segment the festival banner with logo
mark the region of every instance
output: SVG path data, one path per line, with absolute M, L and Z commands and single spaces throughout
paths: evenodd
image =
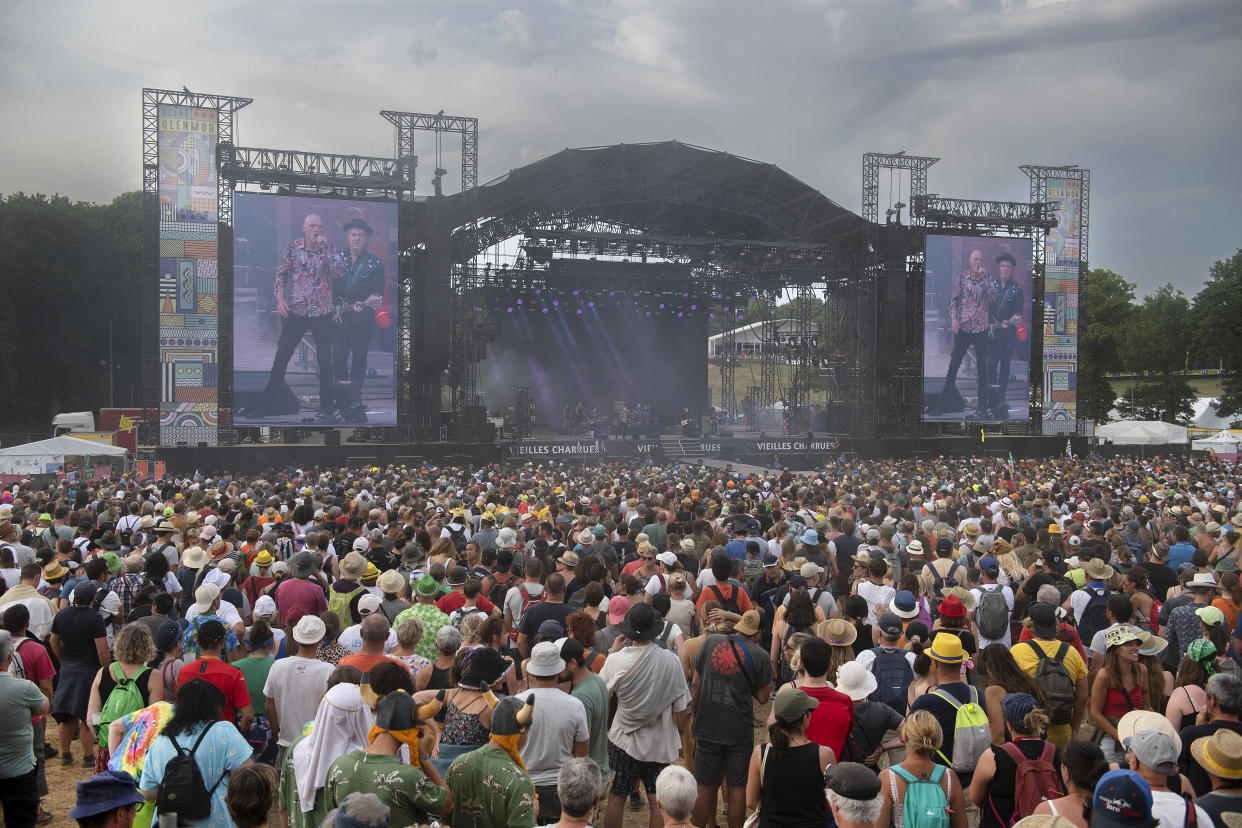
M 1056 226 L 1044 237 L 1043 396 L 1042 400 L 1043 434 L 1075 433 L 1077 426 L 1077 403 L 1076 399 L 1078 355 L 1079 286 L 1083 264 L 1082 253 L 1085 247 L 1084 218 L 1087 209 L 1084 185 L 1085 170 L 1065 170 L 1063 175 L 1049 174 L 1045 179 L 1045 198 L 1055 205 Z
M 161 384 L 160 409 L 160 445 L 217 443 L 219 422 L 218 401 L 219 368 L 217 251 L 218 245 L 218 204 L 216 154 L 220 112 L 215 109 L 163 104 L 158 108 L 159 200 L 159 333 Z

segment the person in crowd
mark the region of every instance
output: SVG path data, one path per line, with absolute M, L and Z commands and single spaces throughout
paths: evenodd
M 115 637 L 115 660 L 97 673 L 92 684 L 87 717 L 97 731 L 97 745 L 95 753 L 95 773 L 107 769 L 110 756 L 108 748 L 108 727 L 115 719 L 163 700 L 165 695 L 161 673 L 147 666 L 157 653 L 149 631 L 144 625 L 132 623 L 120 628 Z M 126 690 L 131 684 L 137 690 L 137 698 Z
M 821 703 L 794 686 L 787 685 L 778 691 L 773 701 L 773 720 L 769 726 L 769 744 L 756 746 L 750 759 L 746 787 L 747 808 L 759 808 L 760 826 L 823 826 L 828 818 L 828 809 L 822 786 L 825 768 L 837 759 L 832 749 L 811 741 L 806 732 L 812 713 Z
M 501 825 L 517 828 L 532 828 L 536 823 L 537 801 L 534 786 L 521 758 L 520 750 L 525 744 L 534 711 L 532 702 L 523 702 L 515 697 L 505 697 L 499 700 L 493 711 L 488 743 L 480 748 L 458 757 L 450 766 L 446 779 L 455 807 L 453 814 L 453 828 L 490 828 Z
M 1032 815 L 1033 808 L 1027 812 L 1016 794 L 1027 783 L 1019 777 L 1020 764 L 1029 759 L 1051 765 L 1053 778 L 1030 782 L 1042 786 L 1038 793 L 1045 799 L 1057 798 L 1065 792 L 1061 786 L 1061 758 L 1057 746 L 1043 737 L 1050 718 L 1035 695 L 1023 692 L 1013 692 L 1004 696 L 1001 709 L 1008 738 L 992 745 L 981 757 L 974 772 L 968 794 L 971 801 L 980 809 L 980 828 L 1005 828 L 1019 819 Z M 1000 646 L 992 643 L 987 649 Z
M 321 619 L 314 615 L 303 615 L 290 633 L 297 650 L 289 656 L 276 661 L 269 670 L 263 689 L 266 711 L 272 732 L 276 734 L 278 767 L 282 764 L 285 752 L 293 741 L 300 736 L 306 723 L 312 720 L 334 665 L 319 660 L 316 655 L 319 646 L 324 637 L 326 629 Z
M 125 828 L 136 824 L 137 809 L 146 801 L 138 789 L 133 777 L 122 771 L 108 770 L 95 775 L 88 779 L 77 783 L 75 804 L 68 813 L 69 818 L 75 820 L 81 828 Z M 24 824 L 18 821 L 8 821 L 10 817 L 6 807 L 5 817 L 8 825 L 15 827 Z
M 576 757 L 566 762 L 559 771 L 557 783 L 557 797 L 561 807 L 560 818 L 554 823 L 548 823 L 554 828 L 589 828 L 589 818 L 595 811 L 599 803 L 602 780 L 599 766 L 588 757 Z
M 964 794 L 955 772 L 936 760 L 943 747 L 943 732 L 936 715 L 927 710 L 912 710 L 901 726 L 900 738 L 906 749 L 906 759 L 899 764 L 881 771 L 879 778 L 884 803 L 874 824 L 877 828 L 893 826 L 920 827 L 916 814 L 926 813 L 928 825 L 942 825 L 938 814 L 947 808 L 951 828 L 967 828 L 967 818 Z M 928 805 L 925 809 L 907 807 L 915 802 L 916 790 L 918 803 Z
M 1035 698 L 1041 708 L 1047 712 L 1048 702 L 1044 690 L 1034 677 L 1021 669 L 1008 648 L 1001 644 L 990 644 L 981 651 L 979 661 L 982 668 L 987 674 L 989 683 L 984 692 L 984 701 L 991 728 L 993 745 L 1002 745 L 1008 740 L 1006 719 L 1003 714 L 1003 701 L 1011 694 L 1026 694 Z
M 1192 643 L 1182 660 L 1165 708 L 1165 714 L 1177 730 L 1183 730 L 1196 724 L 1199 714 L 1206 706 L 1206 684 L 1215 671 L 1216 647 L 1206 639 L 1199 639 Z
M 49 645 L 51 652 L 60 661 L 59 676 L 51 708 L 52 715 L 58 723 L 61 765 L 67 767 L 73 764 L 72 741 L 78 736 L 82 749 L 81 763 L 87 767 L 94 767 L 94 740 L 87 713 L 94 678 L 103 666 L 111 663 L 111 652 L 103 619 L 92 607 L 99 587 L 92 582 L 83 582 L 73 589 L 69 606 L 57 613 L 50 628 Z
M 1147 703 L 1145 669 L 1139 662 L 1138 650 L 1141 638 L 1131 626 L 1110 630 L 1106 637 L 1108 650 L 1105 666 L 1097 675 L 1090 694 L 1089 719 L 1103 734 L 1100 747 L 1110 762 L 1120 763 L 1124 761 L 1125 751 L 1117 734 L 1116 722 L 1129 711 L 1150 709 Z
M 270 672 L 275 663 L 272 653 L 275 642 L 274 636 L 266 621 L 259 619 L 247 631 L 241 643 L 247 655 L 231 664 L 242 672 L 254 710 L 254 720 L 249 731 L 245 734 L 255 749 L 255 760 L 268 765 L 274 764 L 277 748 L 267 711 L 267 704 L 264 692 Z
M 959 707 L 967 703 L 982 706 L 982 695 L 977 688 L 964 682 L 959 668 L 966 657 L 960 638 L 950 632 L 941 632 L 936 634 L 927 653 L 931 659 L 936 680 L 936 688 L 915 700 L 911 706 L 911 713 L 920 710 L 930 713 L 938 723 L 941 732 L 939 749 L 933 753 L 935 761 L 945 765 L 953 765 L 955 742 L 957 737 L 956 722 Z M 969 786 L 974 767 L 968 761 L 968 765 L 954 768 L 962 785 Z
M 810 713 L 810 720 L 805 730 L 808 740 L 826 747 L 836 756 L 843 755 L 846 740 L 853 724 L 853 704 L 850 698 L 832 687 L 826 679 L 832 656 L 832 649 L 821 638 L 809 638 L 801 643 L 792 657 L 797 667 L 795 680 L 790 683 L 818 702 Z M 774 723 L 775 709 L 768 716 L 769 727 Z
M 853 703 L 853 723 L 847 737 L 861 756 L 861 762 L 874 771 L 878 769 L 880 758 L 885 751 L 900 748 L 900 739 L 886 737 L 891 733 L 896 735 L 904 718 L 895 708 L 884 702 L 872 699 L 878 688 L 877 676 L 856 661 L 842 666 L 838 675 L 837 690 L 850 697 Z
M 374 720 L 373 712 L 363 699 L 358 683 L 362 678 L 353 667 L 335 669 L 316 711 L 313 727 L 296 738 L 285 752 L 281 765 L 278 800 L 281 823 L 296 828 L 312 828 L 322 823 L 328 808 L 322 793 L 329 767 L 335 759 L 354 750 L 365 749 L 368 744 L 368 733 Z
M 443 705 L 436 715 L 442 729 L 437 766 L 445 770 L 456 757 L 486 744 L 495 700 L 491 688 L 499 683 L 508 665 L 497 652 L 488 648 L 475 648 L 461 653 L 460 674 L 453 688 L 441 692 Z M 418 694 L 417 701 L 425 703 L 432 698 L 441 698 L 433 687 Z
M 693 774 L 683 766 L 673 764 L 664 768 L 656 778 L 656 806 L 662 818 L 661 825 L 665 828 L 692 828 L 691 816 L 697 797 L 697 787 Z
M 1088 822 L 1084 814 L 1085 806 L 1090 802 L 1098 781 L 1109 769 L 1109 765 L 1098 746 L 1090 742 L 1072 741 L 1061 751 L 1061 775 L 1065 793 L 1060 797 L 1047 799 L 1035 807 L 1034 816 L 1043 816 L 1061 817 L 1079 828 L 1088 828 Z
M 1197 796 L 1204 796 L 1210 789 L 1208 769 L 1201 765 L 1189 750 L 1189 745 L 1195 740 L 1214 735 L 1217 731 L 1226 730 L 1242 734 L 1242 725 L 1239 721 L 1239 716 L 1242 712 L 1242 680 L 1232 674 L 1216 673 L 1206 681 L 1205 701 L 1193 725 L 1180 728 L 1180 736 L 1183 746 L 1179 761 L 1182 768 Z M 1178 726 L 1170 720 L 1176 730 Z
M 415 687 L 419 690 L 433 690 L 446 689 L 454 685 L 452 673 L 456 658 L 463 641 L 462 631 L 446 625 L 437 630 L 435 644 L 437 651 L 437 657 L 428 667 L 424 667 L 417 676 Z
M 611 692 L 606 682 L 588 667 L 586 653 L 581 643 L 571 637 L 558 640 L 560 654 L 566 663 L 566 670 L 561 679 L 568 678 L 571 685 L 571 695 L 582 703 L 587 716 L 589 735 L 588 755 L 600 771 L 599 798 L 606 805 L 613 773 L 608 757 L 609 747 L 609 721 Z
M 1214 825 L 1229 825 L 1231 819 L 1236 821 L 1237 815 L 1242 812 L 1242 736 L 1235 731 L 1222 729 L 1209 736 L 1200 736 L 1189 744 L 1189 749 L 1197 765 L 1201 767 L 1209 780 L 1210 792 L 1198 796 L 1195 802 L 1198 811 L 1207 814 Z
M 37 782 L 37 764 L 33 738 L 32 716 L 43 716 L 50 708 L 49 700 L 37 684 L 10 671 L 18 648 L 8 629 L 0 631 L 0 808 L 6 825 L 32 828 L 40 817 L 40 795 Z
M 399 825 L 410 825 L 425 821 L 428 815 L 437 816 L 446 815 L 452 810 L 453 798 L 440 774 L 432 762 L 431 752 L 434 745 L 434 734 L 421 726 L 420 711 L 410 693 L 398 690 L 385 694 L 376 704 L 374 722 L 368 733 L 368 746 L 364 749 L 356 749 L 335 759 L 328 768 L 322 794 L 329 809 L 336 808 L 352 793 L 374 794 L 389 807 L 392 821 Z M 410 764 L 403 763 L 400 754 L 403 746 L 409 749 Z
M 266 828 L 268 821 L 268 814 L 276 797 L 278 778 L 275 769 L 265 764 L 252 764 L 231 773 L 229 789 L 226 798 L 226 806 L 235 828 Z
M 233 723 L 220 720 L 228 704 L 225 694 L 214 684 L 201 678 L 181 682 L 173 715 L 149 748 L 137 786 L 145 798 L 156 799 L 170 761 L 181 750 L 191 753 L 210 798 L 210 817 L 193 823 L 201 828 L 225 828 L 230 825 L 226 802 L 230 772 L 251 764 L 252 748 Z M 152 818 L 152 824 L 158 824 L 159 809 L 158 804 Z
M 829 769 L 827 775 L 827 797 L 833 820 L 839 828 L 862 828 L 877 824 L 884 805 L 880 792 L 880 782 L 875 772 L 864 765 L 851 762 L 837 762 Z
M 1189 782 L 1179 772 L 1177 757 L 1182 749 L 1181 740 L 1162 716 L 1144 711 L 1132 711 L 1123 718 L 1118 727 L 1126 753 L 1127 767 L 1147 782 L 1152 798 L 1152 813 L 1161 825 L 1211 824 L 1207 814 L 1194 805 L 1190 797 L 1183 797 L 1180 792 L 1189 788 Z

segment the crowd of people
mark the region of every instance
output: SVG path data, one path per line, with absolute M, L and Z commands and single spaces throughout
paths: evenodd
M 46 762 L 83 770 L 70 816 L 85 828 L 146 827 L 166 816 L 197 827 L 265 825 L 274 810 L 281 826 L 619 826 L 645 818 L 650 826 L 1130 826 L 1236 826 L 1242 813 L 1242 590 L 1238 467 L 1204 458 L 842 460 L 809 474 L 631 464 L 268 470 L 264 475 L 10 487 L 0 503 L 0 808 L 12 828 L 51 822 Z

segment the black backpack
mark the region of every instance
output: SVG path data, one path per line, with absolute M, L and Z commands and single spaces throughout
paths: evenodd
M 1095 589 L 1083 587 L 1090 597 L 1082 613 L 1078 626 L 1080 637 L 1085 646 L 1089 647 L 1096 633 L 1108 627 L 1108 620 L 1105 612 L 1108 600 L 1112 593 L 1105 588 Z
M 721 589 L 716 584 L 712 584 L 707 587 L 713 591 L 721 604 L 723 609 L 731 613 L 742 614 L 742 611 L 736 599 L 737 591 L 738 587 L 731 585 L 732 590 L 729 598 L 726 599 Z
M 205 728 L 189 751 L 185 751 L 171 734 L 169 738 L 178 754 L 168 761 L 156 798 L 156 805 L 160 814 L 176 814 L 179 820 L 206 820 L 211 814 L 212 797 L 216 789 L 227 775 L 227 771 L 217 780 L 210 790 L 206 788 L 202 775 L 194 756 L 202 741 L 216 723 L 212 723 Z
M 455 528 L 455 524 L 450 524 L 446 527 L 449 533 L 449 538 L 458 553 L 464 552 L 467 542 L 465 527 Z

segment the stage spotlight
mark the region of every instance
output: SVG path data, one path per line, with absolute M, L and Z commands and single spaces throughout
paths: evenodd
M 580 292 L 580 291 L 576 289 L 572 291 L 572 295 L 574 296 L 578 296 Z
M 549 309 L 547 307 L 543 307 L 541 310 L 542 313 L 545 314 L 549 313 Z
M 666 306 L 666 304 L 665 303 L 661 303 L 659 306 L 659 307 L 660 310 L 664 310 Z
M 692 304 L 691 306 L 691 310 L 697 310 L 697 304 Z
M 480 306 L 476 305 L 472 308 L 474 312 L 481 312 L 482 308 Z
M 577 310 L 576 308 L 576 314 L 580 315 L 583 313 L 583 309 L 582 308 L 578 308 Z
M 715 314 L 716 313 L 712 312 L 708 314 L 710 319 L 714 319 L 715 318 Z
M 678 318 L 682 318 L 684 316 L 683 312 L 680 311 L 676 313 L 676 317 Z
M 519 297 L 516 301 L 517 306 L 518 305 L 522 305 L 524 300 L 520 298 Z
M 513 306 L 509 306 L 505 309 L 507 313 L 511 313 L 515 310 Z
M 595 303 L 592 301 L 588 301 L 588 307 L 594 308 L 595 307 Z
M 559 300 L 554 299 L 552 303 L 553 307 L 559 307 Z

